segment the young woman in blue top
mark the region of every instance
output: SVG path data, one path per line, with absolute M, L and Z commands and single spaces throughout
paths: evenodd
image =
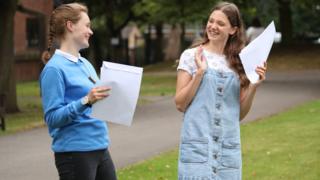
M 117 180 L 114 166 L 108 150 L 109 142 L 108 130 L 106 123 L 100 120 L 90 117 L 91 109 L 91 105 L 100 100 L 108 96 L 107 92 L 111 88 L 95 86 L 99 80 L 97 75 L 94 69 L 88 60 L 80 56 L 79 51 L 89 47 L 89 38 L 93 33 L 90 26 L 87 7 L 79 3 L 63 4 L 53 11 L 50 19 L 49 40 L 49 46 L 48 51 L 43 54 L 43 60 L 46 64 L 40 76 L 40 83 L 44 114 L 45 121 L 48 127 L 50 135 L 53 138 L 52 147 L 55 157 L 55 163 L 59 174 L 60 180 Z M 53 44 L 57 45 L 59 49 L 54 50 Z
M 239 121 L 244 118 L 250 109 L 255 92 L 257 88 L 265 78 L 266 64 L 262 67 L 257 67 L 256 71 L 260 76 L 260 80 L 255 84 L 251 84 L 246 76 L 238 55 L 245 44 L 245 37 L 242 22 L 238 8 L 233 3 L 221 2 L 214 7 L 210 14 L 206 27 L 203 41 L 184 51 L 181 56 L 178 68 L 177 83 L 175 100 L 178 111 L 184 112 L 183 125 L 181 132 L 181 137 L 179 153 L 178 172 L 179 180 L 201 180 L 205 179 L 216 180 L 241 180 L 241 157 Z

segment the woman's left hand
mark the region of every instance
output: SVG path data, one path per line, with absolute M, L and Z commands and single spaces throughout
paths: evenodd
M 266 60 L 264 63 L 264 66 L 258 66 L 256 69 L 257 74 L 259 75 L 259 79 L 257 83 L 254 84 L 257 85 L 257 86 L 261 84 L 266 78 L 267 64 Z

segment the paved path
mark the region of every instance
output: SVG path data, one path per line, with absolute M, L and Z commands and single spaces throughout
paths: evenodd
M 132 127 L 127 127 L 111 124 L 110 126 L 110 135 L 112 140 L 111 151 L 116 167 L 120 168 L 153 156 L 161 152 L 169 150 L 174 148 L 178 145 L 182 114 L 177 112 L 174 105 L 172 97 L 162 97 L 154 103 L 138 106 Z M 58 179 L 57 173 L 54 164 L 53 155 L 50 149 L 51 140 L 48 135 L 46 127 L 36 129 L 7 136 L 0 137 L 0 180 L 54 180 Z M 267 80 L 258 91 L 252 108 L 244 123 L 280 112 L 289 108 L 310 100 L 320 98 L 320 71 L 310 71 L 306 72 L 286 73 L 270 73 Z

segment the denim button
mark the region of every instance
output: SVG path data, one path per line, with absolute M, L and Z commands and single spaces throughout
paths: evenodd
M 217 169 L 213 167 L 212 169 L 214 173 L 217 173 Z
M 220 120 L 218 119 L 215 120 L 215 125 L 218 126 L 220 125 Z
M 218 87 L 217 90 L 217 91 L 221 93 L 223 89 L 222 87 Z
M 218 142 L 219 137 L 216 137 L 216 136 L 212 139 L 216 142 Z
M 214 156 L 214 159 L 217 159 L 218 158 L 217 154 L 214 154 L 213 158 Z

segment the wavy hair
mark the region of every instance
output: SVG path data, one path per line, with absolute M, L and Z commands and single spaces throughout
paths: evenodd
M 230 35 L 226 43 L 224 50 L 224 54 L 232 69 L 234 69 L 239 76 L 241 87 L 242 88 L 246 88 L 248 87 L 250 83 L 246 75 L 242 64 L 240 59 L 239 54 L 241 50 L 245 45 L 245 39 L 244 26 L 241 17 L 240 12 L 238 8 L 235 4 L 227 2 L 221 2 L 214 6 L 213 8 L 210 12 L 210 14 L 215 11 L 217 10 L 221 10 L 227 17 L 232 27 L 237 27 L 237 28 L 236 32 L 232 35 Z M 208 36 L 206 30 L 204 30 L 204 35 L 203 39 L 197 42 L 190 47 L 195 47 L 201 45 L 203 45 L 209 42 Z

